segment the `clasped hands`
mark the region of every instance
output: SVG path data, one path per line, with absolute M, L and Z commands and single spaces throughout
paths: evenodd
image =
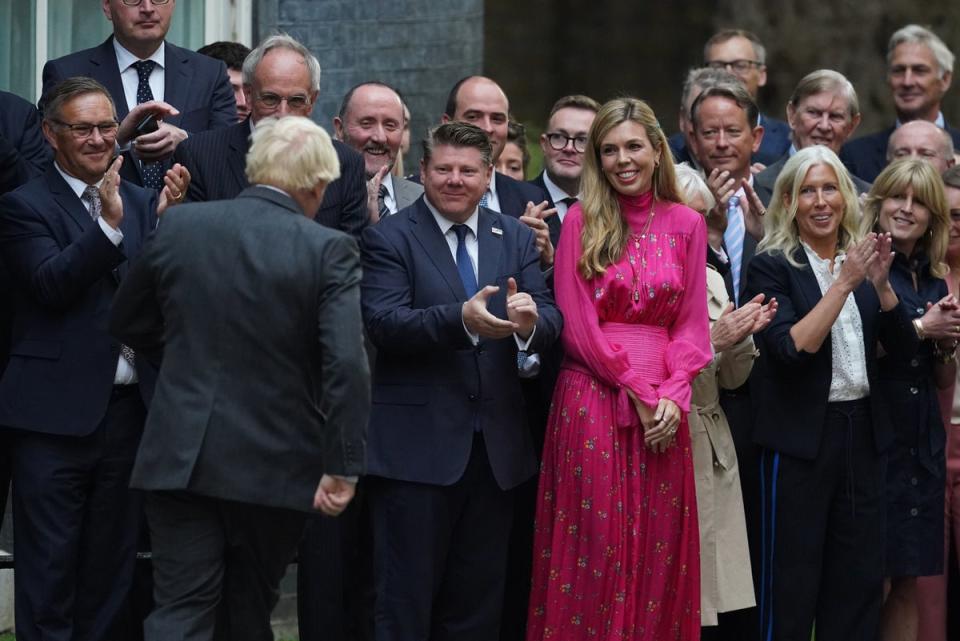
M 313 503 L 314 508 L 329 516 L 337 516 L 346 508 L 354 496 L 357 484 L 341 477 L 324 474 L 317 488 Z
M 163 118 L 178 115 L 179 111 L 171 105 L 162 101 L 149 101 L 139 104 L 131 110 L 121 123 L 117 135 L 117 142 L 122 146 L 132 140 L 134 150 L 138 158 L 145 163 L 151 163 L 165 160 L 172 156 L 178 144 L 188 137 L 187 131 L 163 121 Z M 158 130 L 137 136 L 136 127 L 144 118 L 152 113 L 157 119 Z
M 923 331 L 923 336 L 937 341 L 946 349 L 951 349 L 960 338 L 960 302 L 953 294 L 949 294 L 936 303 L 927 303 L 925 312 L 920 320 Z
M 655 409 L 651 408 L 636 397 L 634 393 L 628 388 L 627 392 L 639 417 L 642 426 L 644 430 L 644 444 L 658 454 L 663 452 L 675 443 L 675 436 L 681 420 L 681 411 L 675 402 L 667 398 L 660 398 Z
M 463 304 L 461 313 L 464 326 L 472 334 L 491 339 L 499 339 L 515 334 L 525 341 L 532 333 L 538 318 L 537 306 L 530 294 L 518 291 L 516 280 L 511 276 L 507 282 L 507 293 L 506 302 L 507 320 L 498 318 L 487 310 L 488 299 L 501 289 L 496 286 L 488 285 L 479 290 L 476 294 Z

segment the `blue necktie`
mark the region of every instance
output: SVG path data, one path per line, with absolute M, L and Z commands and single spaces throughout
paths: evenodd
M 452 228 L 456 234 L 458 242 L 456 253 L 456 260 L 458 272 L 466 293 L 467 299 L 471 298 L 477 293 L 478 289 L 477 281 L 466 245 L 466 237 L 470 230 L 469 226 L 462 224 L 455 224 Z
M 735 305 L 739 307 L 740 282 L 742 263 L 743 244 L 745 231 L 742 211 L 739 206 L 740 198 L 734 195 L 729 198 L 727 209 L 727 227 L 724 233 L 724 240 L 730 261 L 731 275 Z
M 151 60 L 141 60 L 132 64 L 138 73 L 137 104 L 150 101 L 154 99 L 149 83 L 149 78 L 156 63 Z M 141 168 L 144 187 L 160 191 L 164 185 L 164 171 L 161 163 L 143 163 Z

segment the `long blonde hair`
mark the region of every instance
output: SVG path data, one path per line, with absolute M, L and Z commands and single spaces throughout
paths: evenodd
M 875 180 L 869 192 L 863 207 L 862 232 L 879 231 L 879 216 L 883 201 L 892 196 L 903 194 L 908 187 L 912 187 L 915 200 L 924 205 L 930 212 L 930 218 L 927 230 L 915 245 L 914 250 L 921 249 L 930 260 L 930 273 L 937 278 L 944 278 L 949 270 L 945 261 L 947 246 L 949 242 L 950 220 L 949 209 L 941 177 L 930 163 L 922 160 L 905 158 L 895 161 L 886 167 Z
M 795 268 L 803 267 L 794 257 L 794 253 L 800 246 L 799 230 L 796 221 L 800 188 L 809 171 L 815 166 L 822 165 L 830 167 L 836 175 L 839 189 L 844 201 L 844 208 L 838 231 L 837 250 L 846 251 L 862 237 L 859 228 L 859 205 L 856 190 L 847 170 L 834 152 L 824 145 L 813 145 L 797 152 L 786 162 L 776 181 L 768 210 L 764 218 L 764 237 L 757 246 L 757 253 L 780 253 Z
M 629 228 L 621 214 L 616 192 L 602 172 L 600 148 L 602 142 L 613 128 L 629 120 L 642 126 L 654 150 L 661 154 L 652 176 L 654 198 L 674 202 L 682 202 L 676 179 L 674 164 L 665 136 L 652 109 L 644 102 L 636 98 L 624 97 L 609 101 L 600 108 L 589 131 L 588 144 L 581 180 L 583 218 L 584 224 L 581 238 L 582 254 L 577 266 L 581 274 L 586 279 L 603 274 L 608 266 L 619 260 L 629 235 Z

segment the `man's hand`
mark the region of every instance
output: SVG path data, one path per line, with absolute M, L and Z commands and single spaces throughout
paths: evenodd
M 337 516 L 347 507 L 355 494 L 356 484 L 340 478 L 324 474 L 316 490 L 313 505 L 314 509 L 319 510 L 329 516 Z
M 713 169 L 707 179 L 707 184 L 716 201 L 715 206 L 707 213 L 706 222 L 711 239 L 717 237 L 722 239 L 727 226 L 727 205 L 730 198 L 736 192 L 734 179 L 730 177 L 730 172 Z M 711 242 L 711 246 L 715 247 L 719 246 Z
M 157 215 L 161 216 L 168 207 L 178 204 L 184 200 L 191 178 L 187 168 L 177 163 L 165 173 L 164 180 L 165 185 L 160 194 L 157 210 Z
M 747 180 L 742 180 L 742 187 L 746 197 L 740 201 L 740 206 L 743 216 L 745 230 L 757 241 L 761 240 L 764 234 L 763 225 L 763 220 L 766 214 L 766 209 L 759 197 Z
M 488 298 L 499 291 L 499 287 L 488 285 L 480 290 L 462 306 L 462 321 L 468 332 L 487 338 L 496 339 L 508 337 L 519 330 L 518 324 L 510 320 L 503 320 L 490 313 L 487 309 Z
M 538 317 L 537 305 L 529 293 L 519 292 L 514 277 L 508 278 L 506 304 L 508 320 L 516 324 L 518 328 L 515 332 L 521 339 L 525 340 L 529 338 L 536 324 Z
M 536 238 L 536 246 L 539 253 L 541 265 L 546 268 L 554 264 L 554 248 L 550 239 L 550 230 L 545 220 L 556 213 L 556 208 L 549 208 L 549 202 L 545 200 L 537 205 L 528 201 L 524 214 L 518 219 L 534 231 Z
M 162 161 L 172 156 L 178 144 L 188 137 L 187 131 L 165 122 L 159 122 L 159 129 L 152 133 L 142 135 L 134 140 L 134 148 L 138 157 L 144 162 L 148 163 Z
M 391 168 L 389 165 L 385 165 L 369 180 L 366 182 L 367 192 L 367 204 L 370 224 L 375 224 L 380 221 L 379 204 L 379 193 L 383 178 Z
M 171 105 L 162 101 L 148 101 L 137 105 L 130 111 L 120 124 L 117 136 L 117 143 L 123 146 L 137 135 L 135 129 L 136 127 L 147 115 L 152 114 L 159 120 L 168 117 L 178 115 L 179 111 Z
M 100 185 L 99 190 L 101 205 L 101 218 L 114 229 L 118 230 L 123 218 L 123 204 L 119 194 L 120 177 L 119 172 L 123 162 L 123 156 L 118 156 L 106 171 Z

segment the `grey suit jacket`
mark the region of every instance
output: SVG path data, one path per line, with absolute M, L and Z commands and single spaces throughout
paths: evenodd
M 231 201 L 185 204 L 169 210 L 114 299 L 110 331 L 150 360 L 162 360 L 155 393 L 131 479 L 131 487 L 149 490 L 185 490 L 201 495 L 253 504 L 309 511 L 322 474 L 356 475 L 364 472 L 365 434 L 370 402 L 369 371 L 363 345 L 359 295 L 360 269 L 358 246 L 351 237 L 308 220 L 289 196 L 264 187 L 251 187 Z
M 398 211 L 410 206 L 417 200 L 424 191 L 423 186 L 405 178 L 394 176 L 392 179 L 394 191 L 394 195 L 396 202 Z

